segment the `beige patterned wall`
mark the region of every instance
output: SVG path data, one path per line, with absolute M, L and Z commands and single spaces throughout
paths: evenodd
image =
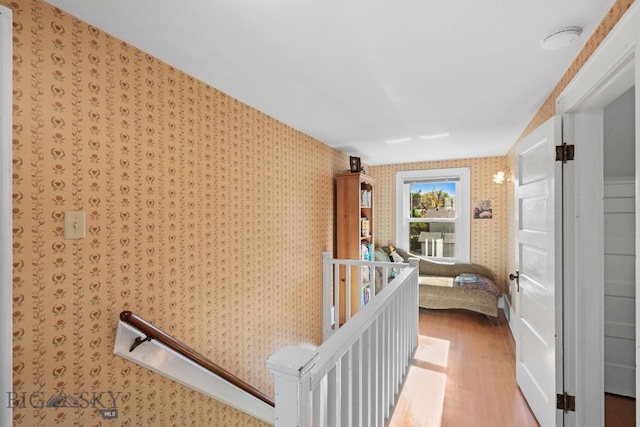
M 506 289 L 504 281 L 505 273 L 505 252 L 504 247 L 506 240 L 505 229 L 507 221 L 505 208 L 506 184 L 496 185 L 492 180 L 493 175 L 498 171 L 504 169 L 507 160 L 503 157 L 479 158 L 389 165 L 369 167 L 370 174 L 376 179 L 375 231 L 376 235 L 376 244 L 383 245 L 390 244 L 395 245 L 396 173 L 400 171 L 447 168 L 469 167 L 471 171 L 471 201 L 491 199 L 493 203 L 493 219 L 471 219 L 471 261 L 485 265 L 492 269 L 497 277 L 497 284 Z
M 580 70 L 585 63 L 628 9 L 634 2 L 634 0 L 617 0 L 591 36 L 584 47 L 557 84 L 552 92 L 540 108 L 524 130 L 520 139 L 527 135 L 550 118 L 556 114 L 556 101 L 558 97 Z M 507 243 L 507 268 L 515 268 L 515 235 L 512 230 L 515 230 L 514 216 L 512 213 L 508 218 L 507 226 L 509 239 Z M 513 189 L 507 195 L 507 209 L 513 212 L 514 206 L 514 200 Z M 514 149 L 512 148 L 508 154 L 509 164 L 512 170 L 514 169 Z M 510 298 L 512 305 L 515 304 L 515 299 Z M 509 293 L 512 294 L 512 288 Z
M 347 168 L 349 158 L 83 22 L 39 0 L 1 1 L 14 11 L 13 180 L 13 366 L 14 426 L 118 425 L 181 426 L 249 426 L 261 423 L 111 354 L 118 314 L 127 309 L 139 314 L 268 394 L 273 395 L 273 379 L 264 366 L 266 359 L 284 345 L 306 342 L 317 345 L 321 339 L 321 251 L 333 248 L 334 174 Z M 106 422 L 93 406 L 77 408 L 38 408 L 40 401 L 62 392 L 70 396 L 107 391 L 120 394 L 117 400 L 118 419 Z M 86 211 L 86 239 L 63 239 L 63 211 Z

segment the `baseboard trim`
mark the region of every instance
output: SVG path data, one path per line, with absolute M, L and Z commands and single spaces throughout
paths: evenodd
M 503 310 L 506 318 L 508 322 L 509 329 L 515 341 L 516 333 L 515 317 L 516 313 L 513 310 L 510 304 L 509 299 L 503 296 L 502 298 L 504 302 Z

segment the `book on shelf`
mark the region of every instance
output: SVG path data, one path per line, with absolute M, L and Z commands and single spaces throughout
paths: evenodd
M 362 237 L 366 237 L 370 235 L 369 222 L 369 221 L 366 217 L 362 217 L 361 220 L 361 235 Z
M 362 289 L 362 299 L 363 305 L 365 305 L 370 301 L 371 297 L 371 289 L 370 285 L 369 285 Z
M 365 284 L 370 282 L 371 280 L 371 274 L 370 267 L 368 266 L 362 266 L 361 269 L 361 275 L 362 283 Z
M 365 241 L 362 243 L 361 244 L 361 252 L 360 250 L 362 260 L 368 260 L 369 258 L 369 248 Z
M 369 190 L 361 190 L 361 207 L 370 208 L 371 206 L 371 198 L 372 192 Z
M 370 242 L 364 241 L 362 242 L 361 243 L 361 260 L 370 261 L 374 260 L 373 259 L 373 244 Z

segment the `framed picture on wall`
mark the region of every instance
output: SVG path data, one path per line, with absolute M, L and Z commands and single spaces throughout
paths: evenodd
M 488 199 L 486 200 L 481 200 L 474 203 L 473 214 L 473 219 L 492 219 L 493 214 L 492 209 L 492 200 Z
M 361 166 L 360 157 L 358 157 L 350 156 L 350 169 L 351 173 L 356 173 L 361 171 Z

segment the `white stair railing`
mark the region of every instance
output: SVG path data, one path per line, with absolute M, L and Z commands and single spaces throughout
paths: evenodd
M 379 285 L 383 290 L 389 283 L 389 273 L 392 269 L 396 271 L 408 267 L 409 263 L 377 262 L 360 260 L 330 259 L 331 252 L 323 252 L 323 341 L 327 340 L 332 334 L 358 312 L 352 310 L 352 294 L 362 295 L 360 292 L 352 292 L 352 287 L 356 286 L 361 291 L 366 287 L 373 299 L 376 293 L 376 281 L 380 281 Z M 364 298 L 360 297 L 357 305 L 359 310 L 365 305 Z M 367 275 L 362 275 L 362 266 L 371 272 Z M 354 281 L 352 276 L 354 271 L 356 276 Z
M 285 347 L 268 359 L 267 366 L 275 377 L 275 427 L 328 426 L 332 427 L 363 426 L 383 426 L 393 408 L 417 346 L 418 326 L 418 259 L 412 259 L 407 267 L 365 306 L 315 350 L 294 346 Z M 333 260 L 333 264 L 344 264 L 345 260 Z M 373 262 L 363 262 L 373 267 L 381 264 Z M 330 268 L 325 264 L 324 273 L 330 272 Z

